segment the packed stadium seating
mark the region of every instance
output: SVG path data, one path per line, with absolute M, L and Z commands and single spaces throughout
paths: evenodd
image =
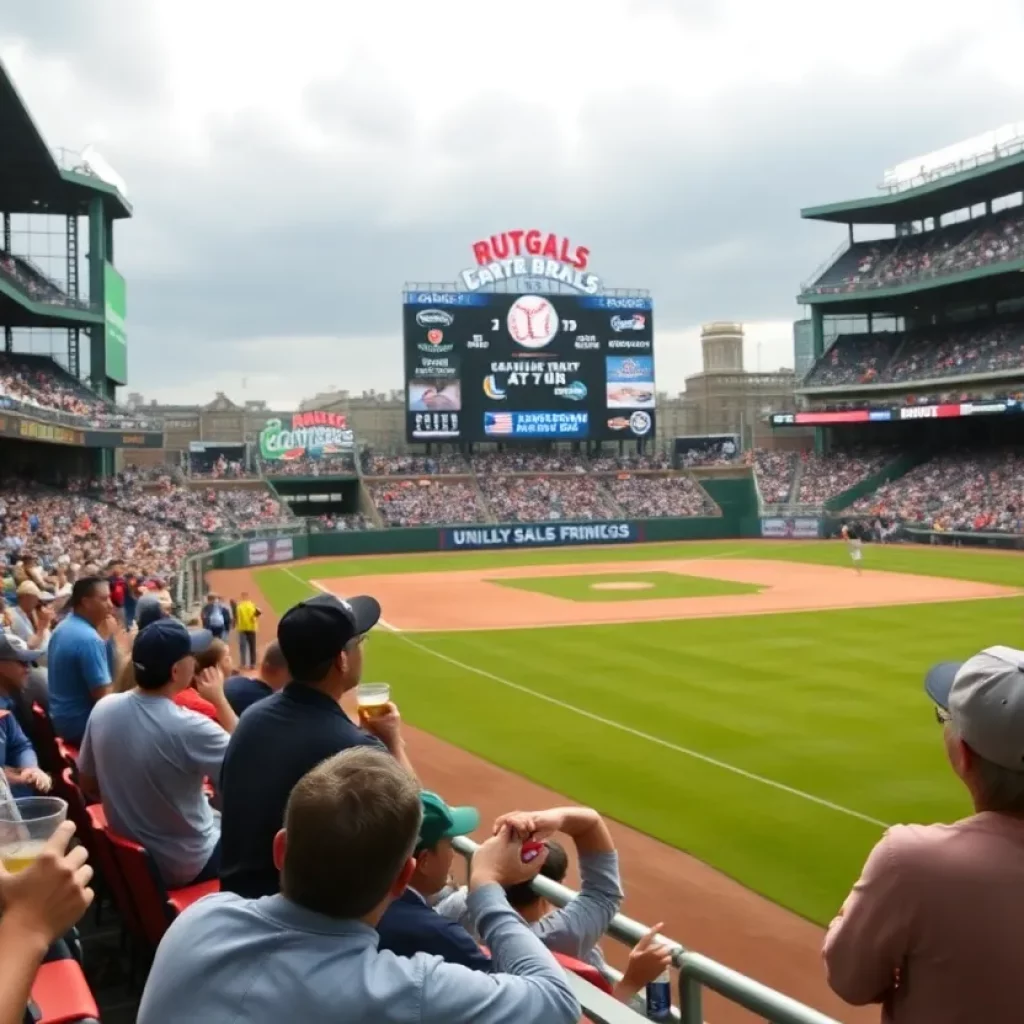
M 391 482 L 368 481 L 367 487 L 385 526 L 398 527 L 479 522 L 487 521 L 487 514 L 473 485 L 459 480 L 448 481 L 414 480 L 404 479 Z
M 29 260 L 0 249 L 0 273 L 18 286 L 32 301 L 54 305 L 71 305 L 86 308 L 89 303 L 83 300 L 74 300 L 62 289 Z
M 360 456 L 362 473 L 367 476 L 388 476 L 392 475 L 409 476 L 451 474 L 465 474 L 470 472 L 469 465 L 463 456 L 458 454 L 444 454 L 436 456 L 396 455 L 386 455 L 363 451 Z
M 641 518 L 708 516 L 719 515 L 720 511 L 705 491 L 689 476 L 656 476 L 626 475 L 610 480 L 608 487 L 614 500 L 626 515 Z
M 786 503 L 790 500 L 799 454 L 791 451 L 756 450 L 748 454 L 748 459 L 753 468 L 763 501 L 769 505 Z
M 806 387 L 824 387 L 884 383 L 906 383 L 939 378 L 1024 370 L 1024 325 L 1016 323 L 923 328 L 908 334 L 889 333 L 841 335 L 811 369 L 804 381 Z
M 878 471 L 894 457 L 894 453 L 886 451 L 862 450 L 840 451 L 823 454 L 809 452 L 803 453 L 800 466 L 799 484 L 794 502 L 799 505 L 822 507 L 830 500 L 839 496 Z
M 525 476 L 484 475 L 479 478 L 481 489 L 497 520 L 503 522 L 539 522 L 555 520 L 593 520 L 614 518 L 621 514 L 610 495 L 596 478 L 581 473 L 577 475 Z
M 265 477 L 308 477 L 354 475 L 356 471 L 355 455 L 349 451 L 314 458 L 307 455 L 288 460 L 259 460 L 260 473 Z
M 819 293 L 843 293 L 899 285 L 927 278 L 935 278 L 1024 257 L 1024 213 L 1016 206 L 985 217 L 953 224 L 930 232 L 877 241 L 858 243 L 846 250 L 818 279 L 808 290 Z

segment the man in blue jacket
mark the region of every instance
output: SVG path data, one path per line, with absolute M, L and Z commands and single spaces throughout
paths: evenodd
M 442 891 L 448 882 L 454 857 L 453 838 L 470 834 L 480 825 L 479 812 L 471 807 L 450 807 L 436 793 L 421 791 L 423 817 L 414 854 L 416 866 L 405 892 L 389 906 L 377 926 L 380 938 L 379 949 L 388 950 L 400 956 L 412 957 L 418 952 L 441 956 L 447 963 L 456 963 L 475 970 L 491 972 L 492 964 L 463 925 L 440 916 L 433 910 L 428 901 Z
M 27 684 L 30 667 L 39 653 L 28 649 L 24 642 L 10 634 L 0 632 L 0 765 L 14 797 L 25 797 L 48 792 L 51 787 L 51 778 L 39 768 L 36 752 L 13 712 L 15 695 Z
M 233 621 L 230 607 L 222 602 L 216 594 L 208 593 L 207 600 L 201 610 L 201 618 L 203 628 L 210 631 L 215 638 L 225 640 L 233 625 Z

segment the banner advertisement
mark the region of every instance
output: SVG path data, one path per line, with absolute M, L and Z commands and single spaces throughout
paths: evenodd
M 820 519 L 812 517 L 800 517 L 796 518 L 761 518 L 761 533 L 763 538 L 788 539 L 818 539 L 820 535 Z
M 493 526 L 446 528 L 441 531 L 441 549 L 476 549 L 567 546 L 585 544 L 603 544 L 635 542 L 642 539 L 642 532 L 637 523 L 623 521 L 577 524 L 537 524 L 514 526 Z
M 127 383 L 126 293 L 125 280 L 108 261 L 104 266 L 105 324 L 105 354 L 106 376 L 117 384 L 123 385 Z
M 248 542 L 248 562 L 250 566 L 290 561 L 294 559 L 293 537 L 280 537 L 278 538 L 253 540 Z
M 347 451 L 354 449 L 354 432 L 348 428 L 345 415 L 321 411 L 295 413 L 291 418 L 291 427 L 285 427 L 281 419 L 270 419 L 259 436 L 259 448 L 261 457 L 268 461 L 280 460 L 289 461 L 305 457 L 314 459 Z

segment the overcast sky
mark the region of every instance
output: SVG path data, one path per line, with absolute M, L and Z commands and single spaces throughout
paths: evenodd
M 0 52 L 50 145 L 78 149 L 91 142 L 126 180 L 136 217 L 118 227 L 115 261 L 128 280 L 129 388 L 164 401 L 207 401 L 215 391 L 286 405 L 332 385 L 353 390 L 401 387 L 400 292 L 405 280 L 454 280 L 477 237 L 524 226 L 559 232 L 592 249 L 592 267 L 609 286 L 648 287 L 654 294 L 659 387 L 674 392 L 700 367 L 699 323 L 719 318 L 748 323 L 747 368 L 792 365 L 791 328 L 799 286 L 843 239 L 843 228 L 800 222 L 800 207 L 873 193 L 887 166 L 1024 117 L 1024 8 L 1018 0 L 974 0 L 969 4 L 887 0 L 825 5 L 818 0 L 520 0 L 516 3 L 304 0 L 44 0 L 3 0 Z

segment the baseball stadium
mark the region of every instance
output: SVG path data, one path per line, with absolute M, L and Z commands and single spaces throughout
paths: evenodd
M 654 300 L 648 290 L 607 286 L 575 240 L 537 228 L 505 230 L 468 245 L 447 283 L 395 282 L 405 354 L 394 446 L 366 441 L 358 415 L 335 400 L 285 410 L 240 409 L 225 398 L 191 409 L 130 406 L 129 284 L 117 269 L 115 237 L 136 216 L 125 184 L 97 153 L 52 152 L 6 70 L 0 65 L 0 321 L 0 514 L 5 632 L 41 652 L 29 677 L 27 732 L 39 762 L 6 764 L 9 779 L 61 798 L 96 871 L 94 906 L 76 927 L 68 956 L 41 964 L 31 991 L 36 1021 L 135 1021 L 152 960 L 172 922 L 220 883 L 166 886 L 139 836 L 117 836 L 106 784 L 98 802 L 79 784 L 78 737 L 64 732 L 56 710 L 55 652 L 39 639 L 67 631 L 83 580 L 109 581 L 111 661 L 138 665 L 135 608 L 155 599 L 187 624 L 254 640 L 233 657 L 252 676 L 288 611 L 317 597 L 375 597 L 381 619 L 365 637 L 363 683 L 387 683 L 420 784 L 452 805 L 477 807 L 485 827 L 454 840 L 459 884 L 491 821 L 517 807 L 586 806 L 606 820 L 621 862 L 623 899 L 604 936 L 605 973 L 562 959 L 583 1019 L 618 1024 L 644 1019 L 644 1003 L 613 998 L 632 949 L 655 924 L 671 952 L 671 1013 L 650 1019 L 795 1024 L 877 1021 L 879 999 L 845 999 L 821 961 L 826 935 L 874 847 L 893 824 L 958 821 L 972 808 L 950 767 L 923 678 L 934 662 L 962 660 L 1017 635 L 1021 623 L 1024 528 L 1024 140 L 1015 139 L 950 163 L 941 153 L 888 173 L 877 195 L 801 210 L 804 220 L 847 226 L 847 242 L 798 290 L 804 351 L 791 408 L 767 410 L 756 427 L 725 434 L 667 436 L 655 372 Z M 531 884 L 554 906 L 574 900 L 582 879 L 572 864 L 563 885 L 539 874 Z M 6 715 L 15 714 L 26 683 L 0 673 Z M 251 602 L 261 613 L 246 630 L 237 616 Z M 241 425 L 217 434 L 218 415 Z

